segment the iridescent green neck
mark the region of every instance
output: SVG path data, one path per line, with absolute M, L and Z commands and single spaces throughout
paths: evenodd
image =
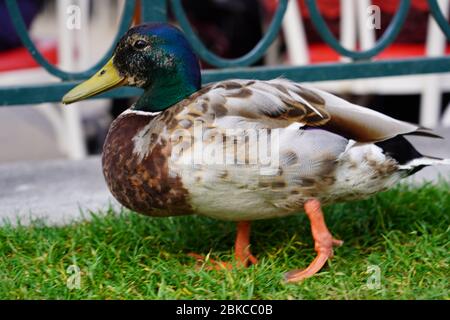
M 149 87 L 145 89 L 145 91 L 136 103 L 134 107 L 135 110 L 150 111 L 162 111 L 174 105 L 200 89 L 200 84 L 186 73 L 179 69 L 173 74 L 155 75 L 151 78 L 155 79 Z

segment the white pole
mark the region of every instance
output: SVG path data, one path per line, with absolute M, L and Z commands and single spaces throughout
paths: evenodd
M 368 24 L 369 14 L 368 10 L 371 5 L 371 0 L 356 0 L 356 5 L 358 21 L 358 26 L 360 45 L 362 50 L 367 50 L 372 48 L 375 44 L 375 32 L 373 28 L 369 28 Z
M 429 76 L 424 76 L 424 86 L 422 91 L 422 95 L 420 109 L 420 125 L 432 128 L 437 126 L 439 122 L 441 102 L 442 102 L 442 93 L 439 75 L 431 75 Z M 428 28 L 426 46 L 426 55 L 429 57 L 434 57 L 443 55 L 445 51 L 446 39 L 438 25 L 430 14 Z M 441 9 L 445 16 L 448 16 L 449 4 L 449 0 L 438 0 Z
M 89 13 L 90 9 L 90 4 L 91 0 L 76 0 L 81 10 L 81 30 L 78 31 L 77 43 L 76 43 L 79 53 L 78 70 L 84 70 L 88 68 L 91 64 L 90 58 L 91 56 L 90 25 Z
M 355 8 L 356 4 L 355 4 L 354 0 L 340 0 L 341 11 L 340 34 L 340 41 L 343 47 L 349 50 L 354 50 L 356 47 L 356 25 L 355 21 L 356 17 L 355 12 Z M 342 62 L 348 62 L 352 59 L 342 56 L 341 59 Z
M 288 2 L 287 10 L 284 17 L 282 26 L 285 37 L 287 49 L 289 60 L 292 65 L 304 65 L 308 63 L 310 59 L 309 58 L 308 46 L 300 9 L 296 1 L 293 0 Z
M 68 12 L 70 6 L 74 4 L 72 0 L 57 0 L 57 9 L 59 30 L 58 45 L 58 52 L 59 66 L 63 69 L 69 71 L 75 71 L 77 68 L 77 63 L 75 55 L 75 35 L 76 29 L 70 29 L 68 26 L 68 20 L 71 14 L 77 14 L 72 11 Z M 82 130 L 80 113 L 78 104 L 74 104 L 69 107 L 62 107 L 62 120 L 66 123 L 65 131 L 56 133 L 65 135 L 65 151 L 69 158 L 74 159 L 80 159 L 86 157 L 86 149 L 84 141 L 84 135 Z M 80 10 L 81 17 L 88 14 Z M 83 25 L 81 25 L 81 30 L 83 33 Z

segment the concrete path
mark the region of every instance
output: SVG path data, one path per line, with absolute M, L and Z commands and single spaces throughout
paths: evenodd
M 31 218 L 44 218 L 49 224 L 63 224 L 81 217 L 81 212 L 104 210 L 111 205 L 118 207 L 117 203 L 110 194 L 103 179 L 100 158 L 95 157 L 78 161 L 56 160 L 33 162 L 26 162 L 0 165 L 0 219 L 6 218 L 15 223 L 18 216 L 24 224 L 28 224 Z

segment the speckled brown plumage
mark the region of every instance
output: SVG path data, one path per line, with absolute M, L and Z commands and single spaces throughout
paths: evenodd
M 169 141 L 162 139 L 151 139 L 149 155 L 140 160 L 133 152 L 133 145 L 132 140 L 140 130 L 149 124 L 151 118 L 130 113 L 121 116 L 113 122 L 105 142 L 102 160 L 104 177 L 110 190 L 119 202 L 128 208 L 143 214 L 154 216 L 184 215 L 193 213 L 189 204 L 188 197 L 188 191 L 183 187 L 180 177 L 170 177 L 168 170 L 168 160 L 171 150 L 171 145 Z M 158 134 L 158 126 L 162 119 L 170 123 L 170 117 L 174 109 L 159 117 L 161 120 L 154 121 L 154 126 L 148 129 L 147 135 Z

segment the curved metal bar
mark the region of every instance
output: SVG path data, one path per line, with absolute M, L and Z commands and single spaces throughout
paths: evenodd
M 89 70 L 81 72 L 66 72 L 61 70 L 48 62 L 38 50 L 30 38 L 19 8 L 15 0 L 6 0 L 6 5 L 15 29 L 23 44 L 30 53 L 36 62 L 44 68 L 51 74 L 63 80 L 69 80 L 84 79 L 91 76 L 100 68 L 104 65 L 110 56 L 111 56 L 116 44 L 124 32 L 127 30 L 131 23 L 135 6 L 135 0 L 128 0 L 126 1 L 118 31 L 112 44 L 107 53 L 92 67 Z
M 181 0 L 171 0 L 171 3 L 174 14 L 182 28 L 186 31 L 185 33 L 187 38 L 201 58 L 210 64 L 220 68 L 239 67 L 248 66 L 260 59 L 274 40 L 279 32 L 284 15 L 288 4 L 288 0 L 280 0 L 275 14 L 269 27 L 268 31 L 253 49 L 243 56 L 235 59 L 228 59 L 222 58 L 213 53 L 209 50 L 206 47 L 195 33 L 188 20 L 181 4 Z
M 393 20 L 379 41 L 375 45 L 373 48 L 363 51 L 354 51 L 344 48 L 334 36 L 328 27 L 324 19 L 320 13 L 315 0 L 305 0 L 310 13 L 312 22 L 324 41 L 340 54 L 357 60 L 369 59 L 378 54 L 394 41 L 401 29 L 404 23 L 411 4 L 411 0 L 402 0 L 395 16 Z
M 438 4 L 437 0 L 428 0 L 428 4 L 430 9 L 430 11 L 437 23 L 445 35 L 448 40 L 450 40 L 450 25 L 447 21 Z

